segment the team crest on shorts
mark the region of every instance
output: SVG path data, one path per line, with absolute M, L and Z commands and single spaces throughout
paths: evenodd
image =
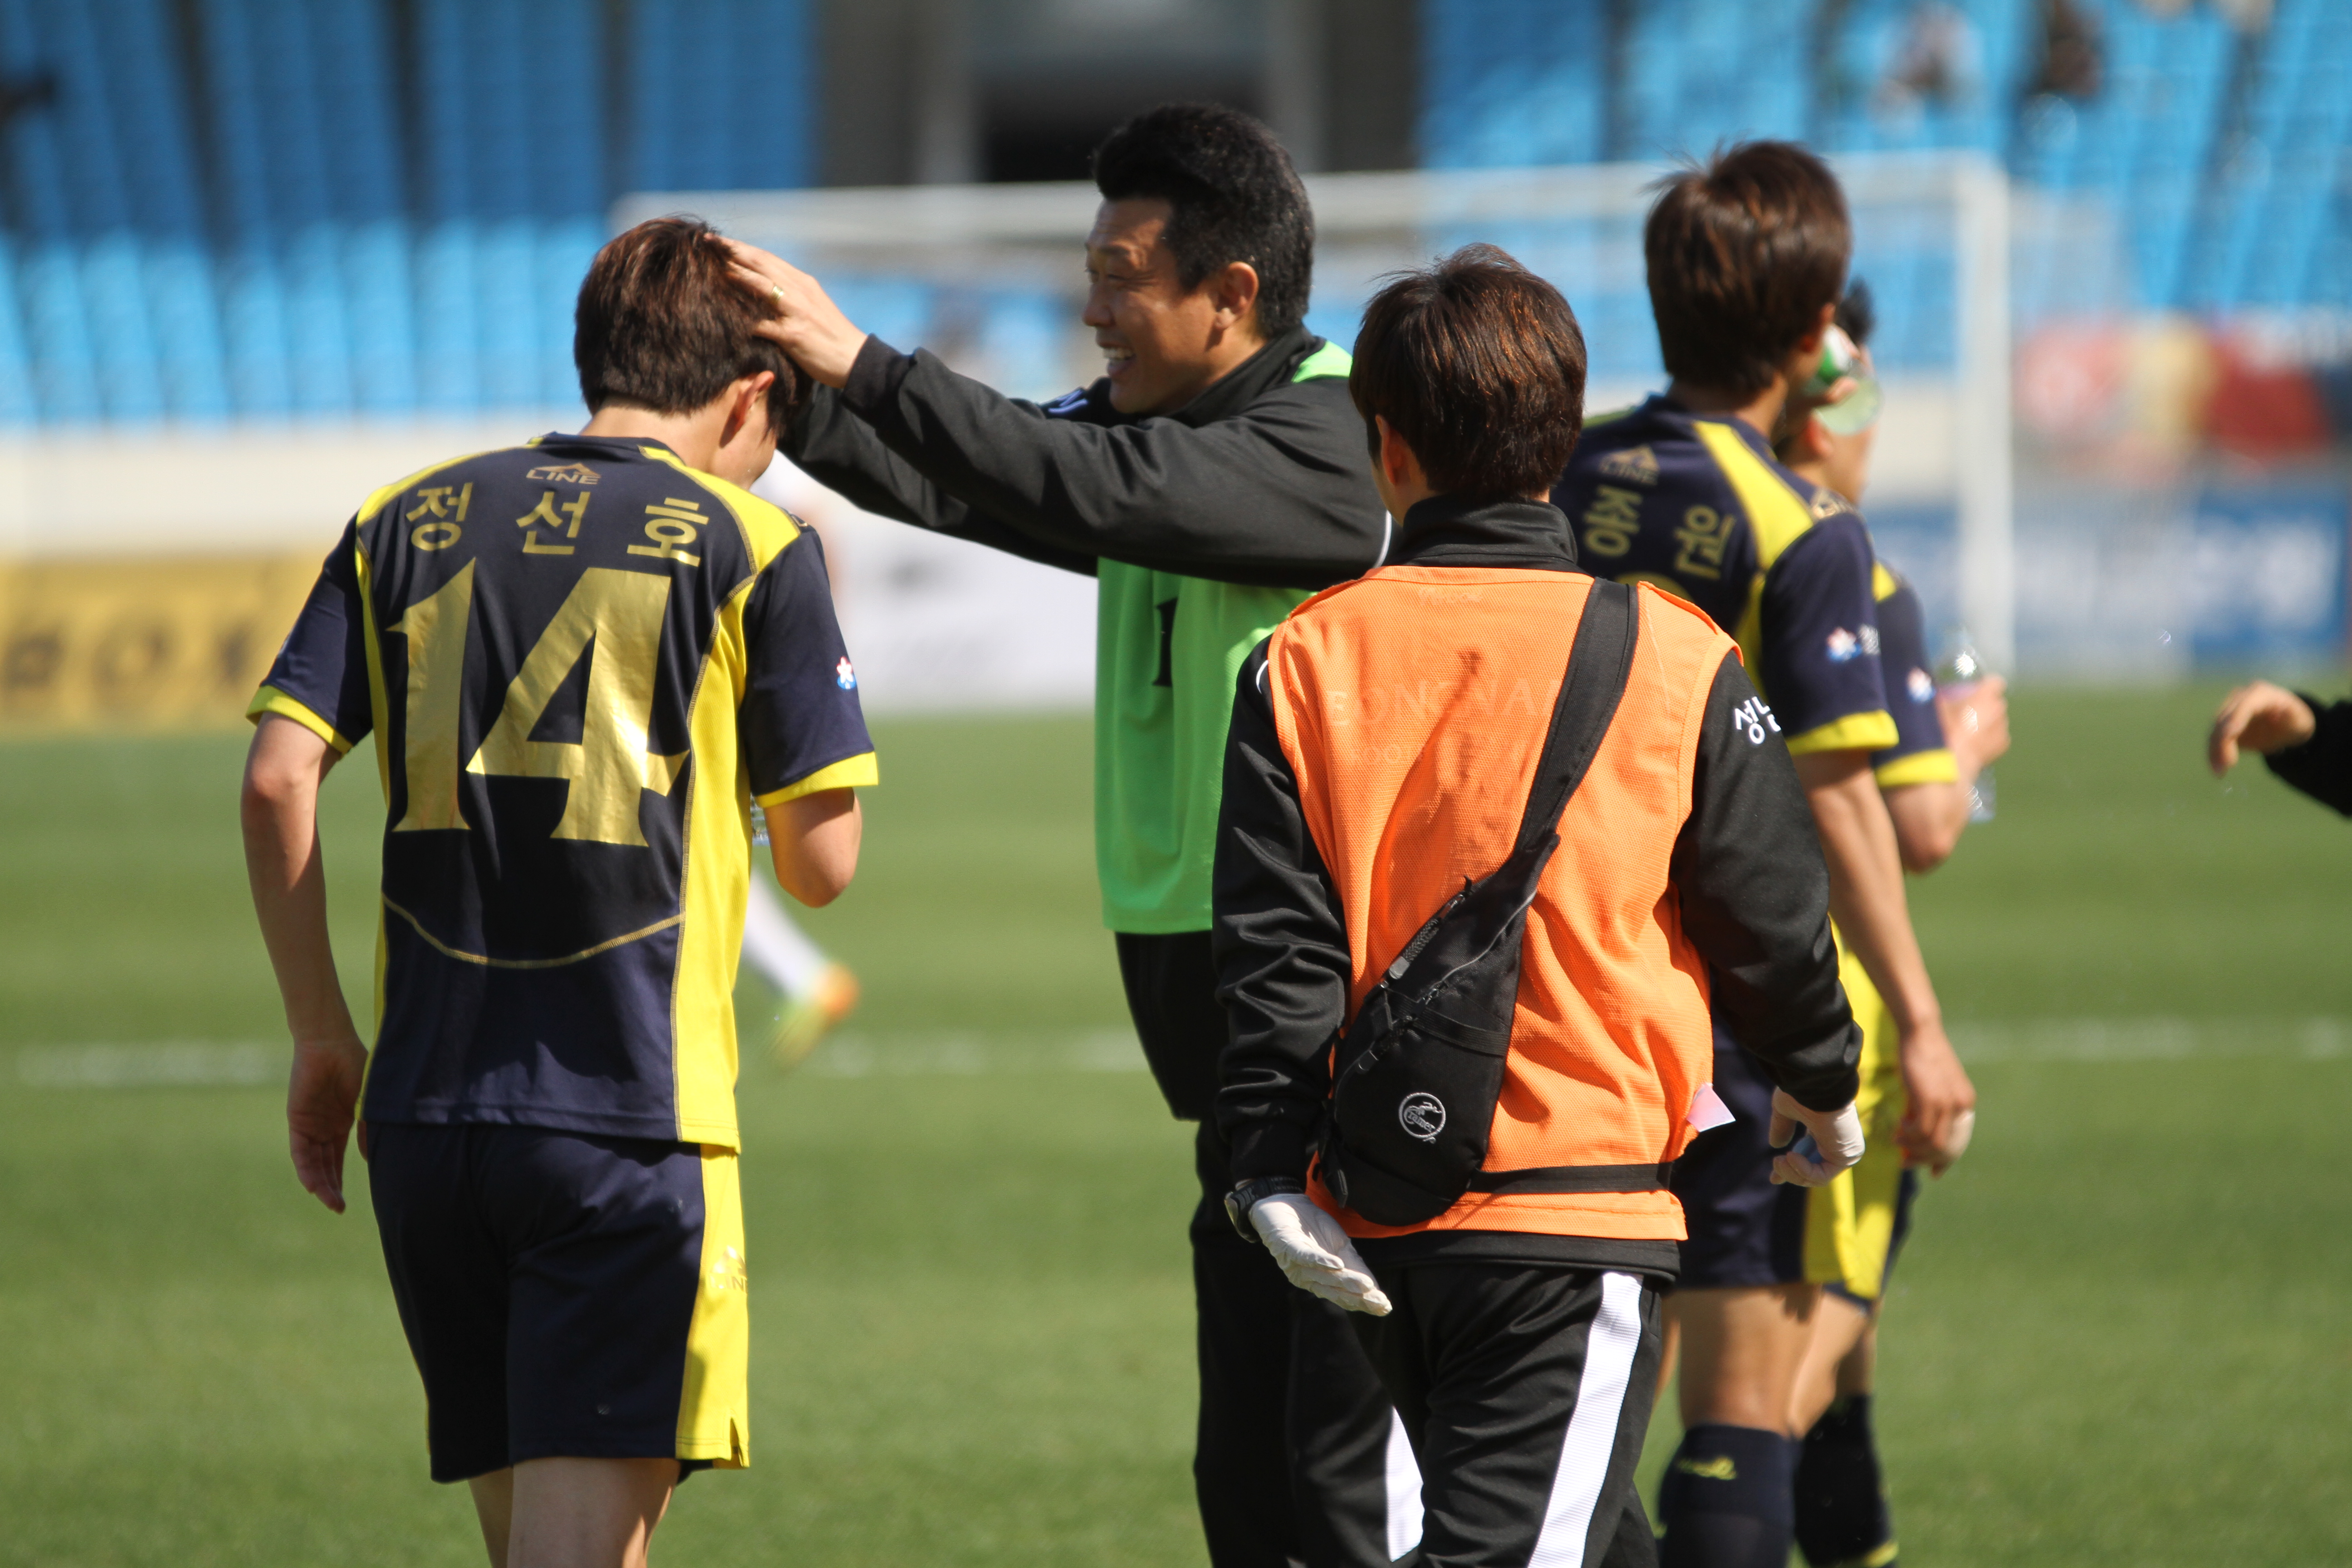
M 853 664 L 848 658 L 845 657 L 838 661 L 835 670 L 836 684 L 841 689 L 847 690 L 855 689 L 857 682 Z
M 1841 663 L 1848 661 L 1858 656 L 1860 648 L 1858 640 L 1851 631 L 1841 627 L 1832 631 L 1826 639 L 1826 649 L 1829 658 L 1833 662 Z
M 1906 677 L 1906 688 L 1911 700 L 1916 703 L 1924 704 L 1931 700 L 1935 695 L 1935 686 L 1932 679 L 1926 670 L 1915 667 Z
M 1434 1096 L 1424 1091 L 1416 1091 L 1406 1096 L 1400 1105 L 1399 1119 L 1403 1130 L 1413 1138 L 1425 1142 L 1433 1142 L 1446 1124 L 1446 1111 L 1443 1102 Z

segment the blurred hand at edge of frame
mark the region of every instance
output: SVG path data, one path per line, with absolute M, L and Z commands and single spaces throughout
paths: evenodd
M 731 277 L 757 298 L 768 315 L 756 329 L 761 335 L 778 344 L 793 361 L 815 380 L 837 390 L 843 387 L 868 334 L 855 326 L 812 276 L 763 250 L 730 238 L 725 241 L 733 258 Z
M 356 1038 L 335 1041 L 297 1041 L 289 1077 L 287 1112 L 292 1161 L 300 1184 L 336 1215 L 345 1212 L 342 1178 L 347 1144 L 353 1124 L 367 1059 L 367 1050 Z M 366 1138 L 362 1129 L 362 1153 L 366 1156 Z
M 1864 1130 L 1853 1103 L 1826 1112 L 1809 1108 L 1783 1090 L 1774 1090 L 1769 1140 L 1772 1148 L 1782 1151 L 1772 1160 L 1771 1183 L 1811 1187 L 1824 1184 L 1859 1162 L 1865 1149 Z M 1816 1153 L 1810 1157 L 1799 1148 L 1783 1147 L 1793 1142 L 1801 1126 L 1811 1135 Z
M 1278 1194 L 1259 1200 L 1249 1210 L 1250 1222 L 1291 1284 L 1345 1310 L 1385 1317 L 1392 1305 L 1379 1287 L 1338 1220 L 1301 1194 Z
M 2242 749 L 2267 755 L 2307 742 L 2315 731 L 2315 719 L 2309 706 L 2296 694 L 2267 681 L 2257 680 L 2231 691 L 2218 711 L 2208 740 L 2208 763 L 2217 778 L 2225 775 L 2237 762 Z
M 2005 754 L 2011 743 L 2005 695 L 2006 679 L 1992 674 L 1972 684 L 1961 696 L 1937 696 L 1937 706 L 1948 743 L 1961 765 L 1963 778 L 1970 777 Z

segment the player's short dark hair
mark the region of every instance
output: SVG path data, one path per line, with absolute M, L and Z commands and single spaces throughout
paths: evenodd
M 1255 308 L 1260 330 L 1269 337 L 1301 322 L 1310 294 L 1314 231 L 1311 205 L 1291 159 L 1268 128 L 1249 115 L 1218 105 L 1177 103 L 1149 110 L 1117 128 L 1095 151 L 1091 166 L 1098 191 L 1106 200 L 1162 199 L 1173 209 L 1165 234 L 1184 289 L 1195 290 L 1211 273 L 1239 260 L 1252 266 L 1260 280 Z
M 1559 479 L 1580 434 L 1587 359 L 1581 331 L 1567 300 L 1555 287 L 1492 245 L 1474 244 L 1427 268 L 1394 275 L 1366 307 L 1348 386 L 1375 453 L 1379 445 L 1374 416 L 1385 418 L 1412 448 L 1436 492 L 1489 498 L 1543 494 Z
M 1839 300 L 1853 247 L 1847 205 L 1835 176 L 1819 157 L 1790 142 L 1752 141 L 1733 145 L 1661 181 L 1643 234 L 1647 279 L 1664 368 L 1676 378 L 1746 396 L 1762 391 L 1796 345 L 1813 330 L 1822 308 Z
M 755 333 L 762 311 L 755 298 L 730 277 L 730 254 L 713 228 L 697 217 L 671 216 L 646 221 L 611 240 L 597 254 L 580 289 L 575 309 L 574 356 L 583 400 L 592 413 L 614 403 L 668 415 L 685 415 L 706 406 L 739 379 L 772 370 L 777 378 L 767 397 L 771 424 L 781 435 L 809 393 L 806 380 L 778 346 Z

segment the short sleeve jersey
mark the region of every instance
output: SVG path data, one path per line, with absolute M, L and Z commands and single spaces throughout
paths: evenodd
M 341 752 L 373 732 L 385 799 L 375 1040 L 361 1113 L 390 1122 L 503 1123 L 736 1147 L 732 995 L 750 873 L 750 805 L 877 781 L 876 764 L 816 537 L 775 506 L 688 466 L 656 442 L 550 435 L 530 446 L 457 459 L 374 492 L 346 529 L 250 710 L 302 722 Z
M 1861 517 L 1835 492 L 1811 484 L 1779 464 L 1760 435 L 1740 420 L 1695 416 L 1662 395 L 1635 408 L 1591 420 L 1550 499 L 1570 516 L 1582 568 L 1623 582 L 1648 582 L 1696 605 L 1738 642 L 1748 672 L 1771 707 L 1791 753 L 1854 749 L 1879 752 L 1898 741 L 1882 674 L 1874 549 Z
M 1882 788 L 1956 782 L 1958 775 L 1936 703 L 1937 686 L 1929 667 L 1922 604 L 1911 584 L 1882 564 L 1878 569 L 1876 600 L 1886 694 L 1898 737 L 1894 746 L 1872 754 L 1875 778 Z

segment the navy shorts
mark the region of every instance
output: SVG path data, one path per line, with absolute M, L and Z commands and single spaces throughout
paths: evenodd
M 1902 1167 L 1883 1128 L 1870 1162 L 1839 1179 L 1864 1192 L 1850 1194 L 1893 1211 L 1891 1231 L 1852 1228 L 1852 1217 L 1820 1201 L 1822 1190 L 1771 1183 L 1769 1136 L 1773 1086 L 1755 1059 L 1717 1030 L 1714 1056 L 1714 1089 L 1738 1120 L 1696 1136 L 1674 1168 L 1672 1189 L 1684 1206 L 1689 1237 L 1682 1247 L 1681 1289 L 1761 1287 L 1813 1280 L 1866 1310 L 1884 1287 L 1910 1228 L 1917 1173 Z M 1845 1261 L 1856 1256 L 1868 1265 L 1868 1282 L 1854 1289 L 1840 1275 Z M 1885 1237 L 1882 1253 L 1865 1237 Z
M 1682 1245 L 1678 1289 L 1758 1287 L 1805 1280 L 1808 1188 L 1771 1184 L 1769 1133 L 1773 1085 L 1757 1062 L 1717 1027 L 1715 1037 L 1713 1088 L 1737 1120 L 1696 1136 L 1675 1165 L 1670 1187 L 1684 1207 L 1689 1237 Z
M 688 1468 L 743 1463 L 749 1453 L 741 1408 L 744 1282 L 733 1152 L 686 1144 L 512 1126 L 370 1124 L 370 1190 L 399 1315 L 426 1391 L 431 1476 L 438 1482 L 463 1480 L 539 1458 L 675 1458 Z

